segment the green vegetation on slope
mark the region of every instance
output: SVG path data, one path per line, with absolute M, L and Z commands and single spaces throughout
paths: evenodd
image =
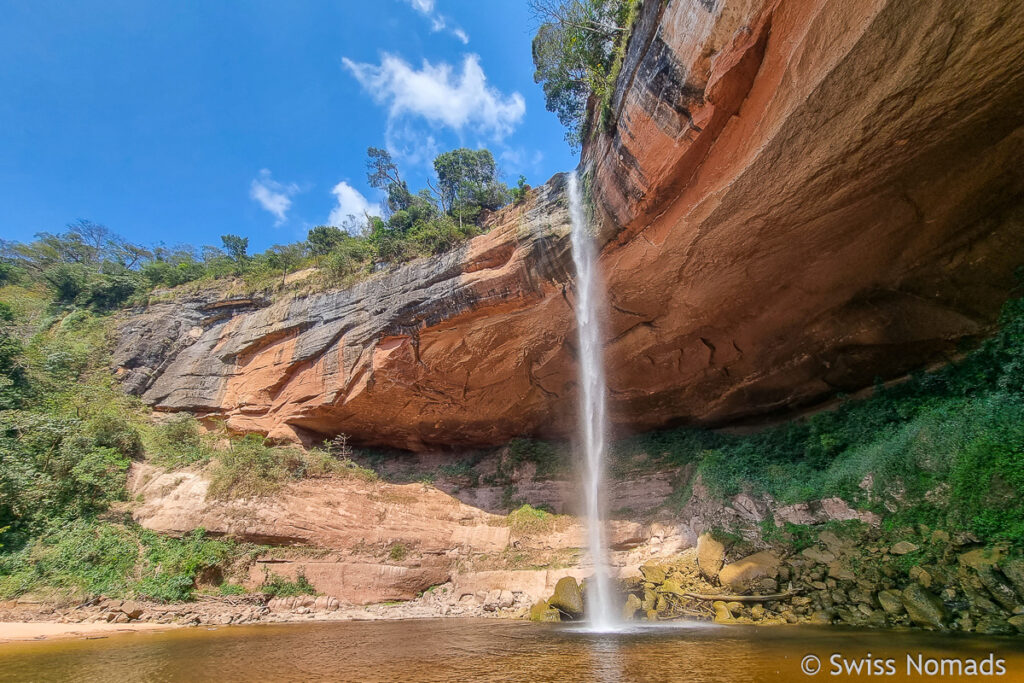
M 452 249 L 483 230 L 484 216 L 512 201 L 521 202 L 529 188 L 522 176 L 512 190 L 499 180 L 498 169 L 490 150 L 459 148 L 439 155 L 433 162 L 439 185 L 412 194 L 387 150 L 368 148 L 368 182 L 387 195 L 382 217 L 368 215 L 339 217 L 339 226 L 317 226 L 308 232 L 306 241 L 274 246 L 259 254 L 248 254 L 248 238 L 232 234 L 221 235 L 221 247 L 180 245 L 169 248 L 162 245 L 149 248 L 126 241 L 103 226 L 86 221 L 71 224 L 60 234 L 39 233 L 31 243 L 0 242 L 0 286 L 24 280 L 45 284 L 56 303 L 105 313 L 127 304 L 143 303 L 153 289 L 240 279 L 248 290 L 282 288 L 289 273 L 316 266 L 319 274 L 310 283 L 325 287 L 350 284 L 381 268 Z M 0 349 L 1 369 L 10 350 Z
M 230 440 L 223 429 L 204 434 L 197 420 L 185 414 L 158 423 L 142 403 L 118 391 L 108 364 L 108 329 L 113 317 L 83 301 L 81 305 L 60 300 L 40 268 L 18 272 L 18 284 L 9 284 L 14 269 L 3 270 L 9 282 L 0 288 L 0 600 L 30 592 L 74 599 L 100 594 L 170 601 L 190 599 L 203 570 L 230 565 L 258 550 L 257 546 L 207 538 L 201 529 L 181 539 L 163 537 L 133 524 L 126 480 L 129 463 L 145 459 L 161 467 L 209 466 L 211 497 L 268 494 L 286 481 L 307 477 L 339 476 L 372 479 L 373 473 L 358 467 L 333 445 L 308 451 L 271 446 L 258 436 Z
M 837 496 L 862 509 L 877 511 L 890 527 L 919 523 L 975 533 L 981 540 L 1024 545 L 1024 299 L 1006 303 L 999 332 L 961 360 L 935 372 L 918 374 L 898 385 L 878 388 L 870 398 L 844 401 L 838 409 L 745 436 L 691 429 L 652 432 L 620 443 L 615 448 L 619 462 L 644 451 L 661 464 L 697 463 L 697 471 L 712 493 L 725 497 L 743 491 L 768 493 L 778 501 L 790 503 Z

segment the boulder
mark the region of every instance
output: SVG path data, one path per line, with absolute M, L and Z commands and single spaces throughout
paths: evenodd
M 804 549 L 801 553 L 802 556 L 818 564 L 828 565 L 832 563 L 836 560 L 836 556 L 831 551 L 822 549 L 815 547 L 809 547 Z
M 1020 605 L 1017 595 L 996 570 L 1003 558 L 1002 552 L 997 549 L 978 549 L 961 554 L 958 559 L 961 566 L 972 569 L 977 575 L 982 585 L 1002 607 L 1011 612 Z
M 637 612 L 641 610 L 642 606 L 641 600 L 635 594 L 629 594 L 623 607 L 622 616 L 624 621 L 628 621 L 633 619 Z
M 944 629 L 948 618 L 947 612 L 941 600 L 916 583 L 906 586 L 901 595 L 901 601 L 912 621 L 919 626 L 930 629 Z
M 534 604 L 531 608 L 529 614 L 530 621 L 543 622 L 557 622 L 561 621 L 561 613 L 556 609 L 550 606 L 549 602 L 541 600 Z
M 838 580 L 855 581 L 857 577 L 850 568 L 838 560 L 829 564 L 828 571 L 829 576 Z
M 914 566 L 909 570 L 908 574 L 911 579 L 918 582 L 924 588 L 930 588 L 932 583 L 932 577 L 930 573 L 918 566 Z
M 124 601 L 120 607 L 120 611 L 126 615 L 130 619 L 137 619 L 143 615 L 145 609 L 143 605 L 134 601 Z
M 1018 596 L 1024 597 L 1024 558 L 1018 557 L 1015 558 L 1003 560 L 1000 565 L 1001 570 L 1006 577 L 1012 584 L 1014 589 Z
M 640 567 L 640 570 L 643 575 L 645 580 L 654 584 L 661 584 L 665 580 L 667 572 L 666 567 L 657 564 L 649 563 Z
M 919 547 L 914 543 L 907 541 L 899 541 L 890 548 L 890 553 L 896 555 L 904 555 L 916 551 Z
M 554 592 L 547 604 L 574 619 L 581 617 L 584 611 L 584 605 L 582 593 L 576 579 L 571 576 L 565 576 L 556 583 Z
M 721 583 L 736 591 L 742 591 L 748 588 L 751 582 L 764 578 L 774 578 L 777 574 L 780 562 L 779 557 L 768 551 L 762 551 L 746 557 L 723 567 L 718 575 Z
M 733 623 L 735 620 L 726 603 L 722 601 L 714 601 L 712 605 L 715 615 L 713 619 L 714 623 L 720 624 Z
M 717 578 L 725 560 L 725 546 L 706 532 L 699 536 L 696 549 L 698 569 L 703 577 L 709 581 L 714 582 Z

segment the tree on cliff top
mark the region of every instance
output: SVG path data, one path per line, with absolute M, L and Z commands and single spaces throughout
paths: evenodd
M 605 99 L 617 74 L 616 63 L 620 58 L 638 0 L 530 0 L 530 10 L 539 27 L 531 45 L 535 68 L 534 81 L 542 84 L 548 110 L 556 114 L 562 124 L 568 128 L 566 139 L 575 150 L 581 145 L 586 132 L 588 100 L 592 94 Z

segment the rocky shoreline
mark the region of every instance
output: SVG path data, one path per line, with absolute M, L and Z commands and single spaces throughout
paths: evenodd
M 1006 635 L 1024 633 L 1024 558 L 1007 556 L 1006 549 L 978 547 L 968 537 L 952 538 L 945 530 L 916 529 L 917 538 L 888 545 L 870 537 L 845 536 L 826 529 L 815 542 L 801 549 L 772 549 L 736 557 L 729 539 L 717 540 L 712 533 L 701 534 L 697 545 L 671 558 L 649 560 L 635 573 L 619 578 L 623 621 L 703 620 L 721 624 L 774 625 L 796 624 L 837 625 L 885 629 L 913 628 Z M 194 602 L 169 604 L 99 597 L 77 606 L 24 598 L 0 603 L 0 623 L 80 626 L 63 635 L 83 635 L 98 627 L 105 633 L 113 626 L 153 625 L 169 627 L 473 617 L 528 619 L 544 622 L 572 621 L 584 618 L 586 582 L 569 575 L 559 579 L 550 598 L 532 603 L 529 593 L 495 588 L 481 598 L 463 593 L 452 583 L 441 584 L 412 600 L 356 605 L 325 595 L 274 597 L 258 593 L 235 596 L 200 594 Z M 0 642 L 16 639 L 0 630 Z
M 815 542 L 797 551 L 761 550 L 726 563 L 727 546 L 709 534 L 702 534 L 696 547 L 671 561 L 651 561 L 639 567 L 639 574 L 620 579 L 624 620 L 666 621 L 684 618 L 710 620 L 720 624 L 831 624 L 873 628 L 917 628 L 1005 635 L 1024 633 L 1024 558 L 1009 556 L 1003 547 L 979 547 L 971 538 L 920 526 L 914 539 L 886 544 L 873 533 L 845 537 L 826 529 Z M 576 620 L 584 617 L 583 587 L 570 576 L 560 580 L 550 599 L 534 603 L 529 617 L 536 621 Z
M 128 627 L 141 624 L 164 625 L 171 627 L 243 625 L 265 623 L 298 623 L 314 621 L 363 621 L 453 617 L 476 618 L 522 618 L 527 612 L 530 600 L 518 592 L 492 590 L 484 601 L 454 600 L 451 583 L 437 587 L 414 600 L 361 605 L 344 604 L 332 596 L 314 595 L 274 597 L 258 594 L 235 596 L 200 595 L 194 602 L 174 603 L 98 598 L 82 604 L 72 605 L 29 599 L 12 600 L 0 603 L 0 624 L 29 624 L 82 625 L 82 634 L 95 625 L 122 625 Z M 0 642 L 12 639 L 0 629 Z

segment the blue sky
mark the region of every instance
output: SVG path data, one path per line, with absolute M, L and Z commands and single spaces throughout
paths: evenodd
M 541 88 L 532 82 L 530 42 L 534 28 L 524 2 L 489 0 L 205 0 L 201 1 L 93 0 L 0 1 L 0 238 L 26 240 L 39 231 L 57 232 L 76 219 L 92 220 L 142 244 L 218 244 L 221 233 L 249 235 L 251 252 L 303 238 L 310 227 L 378 202 L 379 194 L 365 183 L 365 150 L 369 145 L 390 147 L 413 190 L 423 186 L 434 154 L 459 146 L 490 147 L 511 184 L 522 172 L 533 185 L 576 165 L 556 117 L 545 110 Z

